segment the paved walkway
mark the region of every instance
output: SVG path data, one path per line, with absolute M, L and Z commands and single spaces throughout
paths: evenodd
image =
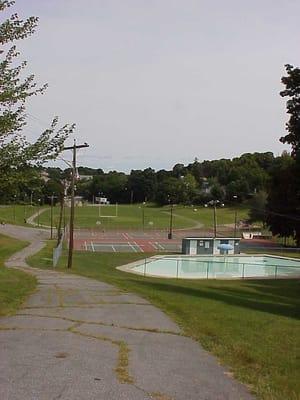
M 33 240 L 31 247 L 12 257 L 6 264 L 11 267 L 19 266 L 37 277 L 38 285 L 36 292 L 31 296 L 15 316 L 0 318 L 0 400 L 151 400 L 248 400 L 253 399 L 244 387 L 232 379 L 227 371 L 218 364 L 217 360 L 206 352 L 194 341 L 181 335 L 179 327 L 162 312 L 138 296 L 124 292 L 110 285 L 83 277 L 51 271 L 34 269 L 27 266 L 23 258 L 43 245 L 36 229 L 11 227 L 7 225 L 0 232 Z

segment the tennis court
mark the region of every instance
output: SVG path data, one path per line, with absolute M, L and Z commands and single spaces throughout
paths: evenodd
M 96 252 L 143 252 L 147 253 L 160 252 L 181 252 L 182 238 L 188 235 L 195 234 L 195 231 L 178 230 L 173 232 L 172 239 L 168 239 L 168 231 L 136 231 L 105 231 L 89 229 L 76 229 L 74 233 L 74 246 L 76 250 Z

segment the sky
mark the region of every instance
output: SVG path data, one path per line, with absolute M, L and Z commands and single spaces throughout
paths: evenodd
M 25 132 L 32 141 L 47 127 L 54 116 L 58 115 L 62 124 L 76 122 L 76 131 L 69 144 L 75 136 L 78 143 L 87 142 L 91 147 L 78 151 L 78 164 L 108 170 L 128 171 L 150 167 L 157 169 L 171 169 L 175 163 L 190 163 L 197 157 L 199 161 L 235 157 L 247 152 L 273 151 L 276 156 L 288 148 L 279 142 L 279 137 L 285 134 L 285 124 L 288 118 L 285 109 L 286 100 L 278 96 L 283 87 L 280 81 L 285 72 L 284 63 L 300 67 L 300 0 L 205 0 L 16 0 L 16 5 L 10 9 L 23 18 L 32 15 L 39 16 L 39 25 L 35 35 L 17 44 L 22 58 L 28 61 L 27 73 L 34 73 L 39 83 L 48 83 L 49 87 L 45 95 L 32 97 L 28 104 L 28 123 Z

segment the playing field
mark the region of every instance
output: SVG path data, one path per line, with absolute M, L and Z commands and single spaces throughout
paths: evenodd
M 141 205 L 126 205 L 94 206 L 90 206 L 76 207 L 75 216 L 75 228 L 93 228 L 109 230 L 114 229 L 167 230 L 170 225 L 170 207 L 157 207 L 150 205 L 145 206 Z M 213 228 L 213 210 L 210 208 L 198 207 L 200 208 L 179 206 L 173 208 L 173 219 L 172 224 L 174 229 L 185 228 Z M 234 224 L 234 208 L 223 208 L 217 209 L 217 225 Z M 50 225 L 50 208 L 40 216 L 40 223 L 44 225 Z M 248 209 L 238 209 L 238 219 L 245 219 L 248 213 Z M 54 225 L 57 226 L 59 211 L 59 207 L 54 207 L 53 212 L 53 216 Z M 66 208 L 65 219 L 68 220 L 69 208 Z
M 25 219 L 26 219 L 38 211 L 39 207 L 38 206 L 22 205 L 1 205 L 0 208 L 0 222 L 1 222 L 20 225 L 25 225 Z

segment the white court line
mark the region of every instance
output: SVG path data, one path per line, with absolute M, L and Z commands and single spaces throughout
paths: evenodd
M 111 246 L 114 252 L 116 252 L 116 250 L 112 244 Z
M 93 242 L 91 240 L 90 244 L 93 252 L 95 252 L 95 250 Z
M 115 244 L 109 243 L 94 243 L 94 246 L 99 247 L 112 247 L 114 245 L 118 247 L 129 247 L 127 243 L 126 244 L 124 243 L 113 243 Z
M 136 241 L 132 242 L 138 247 L 141 252 L 145 252 L 144 251 L 141 246 L 138 245 Z
M 165 250 L 165 249 L 162 245 L 157 242 L 155 242 L 159 249 L 164 250 Z
M 87 246 L 87 242 L 85 240 L 84 244 L 86 252 L 88 250 Z
M 127 242 L 130 247 L 131 247 L 134 252 L 137 252 L 137 250 L 129 241 Z

